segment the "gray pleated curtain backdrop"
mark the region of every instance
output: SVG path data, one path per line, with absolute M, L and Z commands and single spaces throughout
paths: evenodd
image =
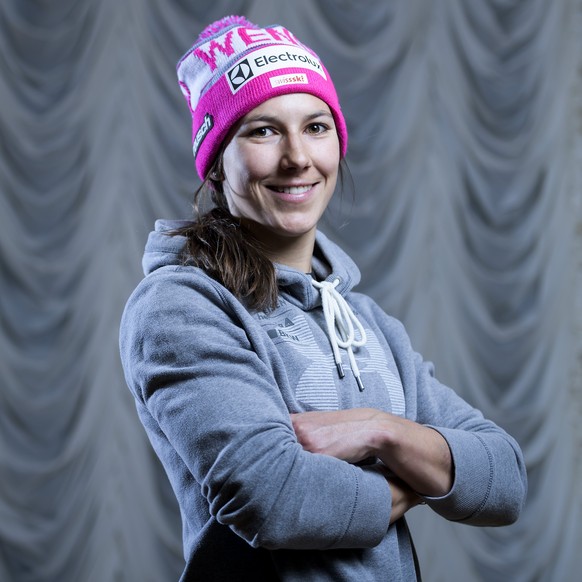
M 53 582 L 173 581 L 181 570 L 181 535 L 178 511 L 166 479 L 147 442 L 122 375 L 117 352 L 118 323 L 125 300 L 141 276 L 141 250 L 155 218 L 189 217 L 192 192 L 198 184 L 191 156 L 189 114 L 175 80 L 174 64 L 208 22 L 232 13 L 245 14 L 260 25 L 283 23 L 320 54 L 336 82 L 350 130 L 349 163 L 356 187 L 337 196 L 323 228 L 355 257 L 363 273 L 362 289 L 406 323 L 417 349 L 436 363 L 438 376 L 516 436 L 525 450 L 531 487 L 522 520 L 507 529 L 480 529 L 448 523 L 421 507 L 410 514 L 426 582 L 571 581 L 582 571 L 582 299 L 582 0 L 197 0 L 59 0 L 3 0 L 0 7 L 0 581 Z

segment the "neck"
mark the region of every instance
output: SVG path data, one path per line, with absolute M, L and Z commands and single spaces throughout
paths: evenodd
M 312 261 L 314 246 L 314 239 L 309 242 L 304 240 L 299 241 L 292 238 L 275 250 L 267 250 L 267 255 L 273 262 L 285 265 L 305 273 L 309 273 L 312 268 Z
M 299 236 L 276 236 L 271 232 L 251 227 L 255 236 L 263 243 L 267 257 L 273 262 L 288 266 L 297 270 L 307 273 L 311 271 L 315 240 L 315 228 L 312 230 Z

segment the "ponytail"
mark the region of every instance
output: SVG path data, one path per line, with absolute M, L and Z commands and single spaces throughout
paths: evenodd
M 212 178 L 206 178 L 194 196 L 194 209 L 198 220 L 188 225 L 170 232 L 170 236 L 179 235 L 185 236 L 187 240 L 183 250 L 182 258 L 183 264 L 199 267 L 225 287 L 249 308 L 261 311 L 267 311 L 275 308 L 278 300 L 278 288 L 274 264 L 267 256 L 261 242 L 247 229 L 242 225 L 239 219 L 231 215 L 222 188 L 222 182 L 216 177 L 221 173 L 220 168 L 222 157 L 220 154 L 209 174 Z M 204 213 L 200 213 L 199 200 L 203 192 L 209 192 L 215 207 Z

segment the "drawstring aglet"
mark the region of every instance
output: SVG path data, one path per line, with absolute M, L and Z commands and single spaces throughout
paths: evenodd
M 341 378 L 339 379 L 343 379 L 345 375 L 342 364 L 341 362 L 336 362 L 336 365 L 339 377 Z
M 364 391 L 364 386 L 362 381 L 360 377 L 355 375 L 354 375 L 358 386 L 361 393 L 362 392 Z

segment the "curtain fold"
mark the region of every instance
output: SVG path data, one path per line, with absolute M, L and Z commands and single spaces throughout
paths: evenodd
M 0 579 L 7 582 L 177 580 L 182 568 L 180 517 L 170 486 L 147 441 L 122 374 L 117 351 L 118 324 L 125 301 L 141 277 L 141 254 L 154 219 L 190 217 L 192 194 L 199 183 L 192 160 L 190 115 L 176 83 L 175 64 L 207 23 L 230 14 L 242 14 L 261 25 L 284 24 L 322 57 L 336 84 L 349 129 L 348 164 L 353 178 L 337 193 L 321 227 L 357 261 L 363 275 L 362 289 L 405 324 L 417 349 L 436 364 L 437 376 L 515 436 L 524 449 L 530 478 L 529 500 L 520 521 L 507 528 L 472 528 L 443 521 L 421 506 L 409 514 L 425 581 L 574 580 L 582 568 L 582 494 L 582 132 L 582 0 L 366 0 L 201 0 L 101 0 L 73 1 L 5 0 L 0 8 Z

